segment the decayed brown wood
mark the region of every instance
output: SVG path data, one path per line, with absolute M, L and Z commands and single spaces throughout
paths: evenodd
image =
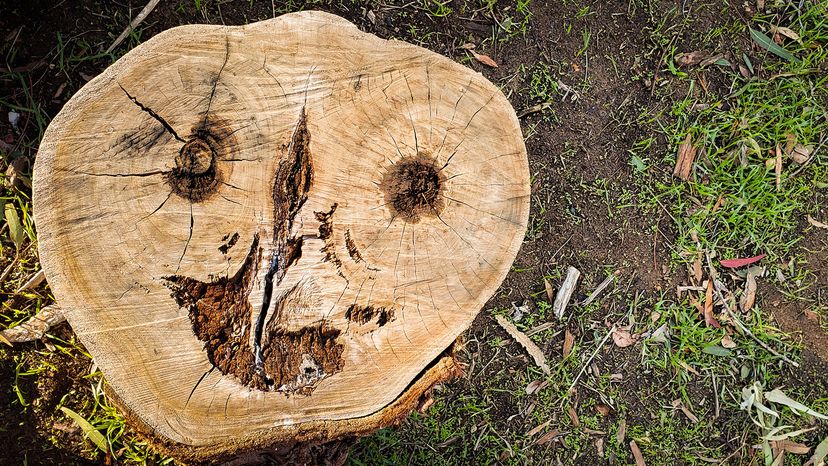
M 156 444 L 189 462 L 213 461 L 290 451 L 291 460 L 336 462 L 344 441 L 398 421 L 420 403 L 431 387 L 458 373 L 450 349 L 506 275 L 521 243 L 528 218 L 529 182 L 526 153 L 516 115 L 501 92 L 481 75 L 422 48 L 362 33 L 344 19 L 320 12 L 302 12 L 242 27 L 184 26 L 161 33 L 124 56 L 75 95 L 49 126 L 37 157 L 33 189 L 41 261 L 49 283 L 71 326 L 104 372 L 121 407 Z

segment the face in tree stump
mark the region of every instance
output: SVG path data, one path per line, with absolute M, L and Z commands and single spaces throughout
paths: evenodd
M 378 39 L 331 15 L 311 11 L 241 27 L 183 26 L 160 34 L 123 57 L 74 96 L 48 128 L 36 161 L 34 190 L 40 252 L 46 276 L 73 329 L 104 372 L 126 411 L 164 442 L 186 446 L 197 459 L 214 452 L 305 439 L 326 440 L 370 431 L 402 416 L 431 385 L 446 378 L 453 366 L 442 356 L 504 279 L 522 240 L 527 222 L 529 194 L 527 159 L 517 117 L 500 91 L 477 73 L 429 51 L 403 43 Z

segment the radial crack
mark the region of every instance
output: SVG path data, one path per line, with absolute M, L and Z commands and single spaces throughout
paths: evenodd
M 119 82 L 118 85 L 129 99 L 139 107 L 140 109 L 148 114 L 156 120 L 177 140 L 183 143 L 187 142 L 178 135 L 169 123 L 158 114 L 148 107 L 142 104 L 137 98 L 132 96 Z

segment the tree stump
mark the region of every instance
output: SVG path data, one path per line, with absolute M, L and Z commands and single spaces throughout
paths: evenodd
M 132 423 L 169 453 L 186 462 L 259 461 L 342 463 L 349 440 L 403 419 L 437 384 L 459 373 L 452 346 L 507 275 L 527 226 L 530 189 L 526 152 L 515 113 L 501 92 L 479 74 L 423 48 L 366 34 L 336 15 L 305 11 L 241 27 L 194 25 L 167 30 L 134 49 L 90 82 L 69 101 L 46 130 L 35 165 L 34 200 L 41 262 L 55 296 L 76 334 L 95 359 Z

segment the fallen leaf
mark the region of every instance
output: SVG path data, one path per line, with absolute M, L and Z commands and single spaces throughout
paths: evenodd
M 539 347 L 533 342 L 523 333 L 519 331 L 516 327 L 499 314 L 496 318 L 497 321 L 506 332 L 520 344 L 524 347 L 533 359 L 536 365 L 538 365 L 546 375 L 551 375 L 551 371 L 546 362 L 546 359 Z
M 780 34 L 791 39 L 795 41 L 799 41 L 801 37 L 797 33 L 789 28 L 785 27 L 771 27 L 772 32 Z
M 688 133 L 684 142 L 679 145 L 676 160 L 676 164 L 674 170 L 673 175 L 683 180 L 687 181 L 689 178 L 692 171 L 693 163 L 697 153 L 698 149 L 692 145 L 691 135 Z
M 15 248 L 19 250 L 20 246 L 21 246 L 25 236 L 25 232 L 19 218 L 18 213 L 13 204 L 6 204 L 4 209 L 5 219 L 9 229 L 9 234 L 10 238 L 15 245 Z
M 576 426 L 576 427 L 580 425 L 579 419 L 576 411 L 573 407 L 569 407 L 567 411 L 567 413 L 574 426 Z
M 758 267 L 752 267 L 748 269 L 745 279 L 745 288 L 740 300 L 740 306 L 743 312 L 747 312 L 754 306 L 757 289 L 756 277 L 764 272 L 764 268 Z
M 554 301 L 554 298 L 555 294 L 551 284 L 548 279 L 544 278 L 544 286 L 547 298 L 550 303 Z
M 473 51 L 470 51 L 476 60 L 483 64 L 494 68 L 498 68 L 498 64 L 490 57 L 486 55 L 477 53 Z
M 790 155 L 792 152 L 795 146 L 796 142 L 796 137 L 794 134 L 790 133 L 785 133 L 786 141 L 785 148 L 784 150 L 785 154 Z
M 714 302 L 713 299 L 713 280 L 708 280 L 708 284 L 706 290 L 704 307 L 703 308 L 703 314 L 706 324 L 711 326 L 715 328 L 720 328 L 720 325 L 713 315 Z
M 704 67 L 708 66 L 712 64 L 716 64 L 722 66 L 730 66 L 730 62 L 725 58 L 725 54 L 716 54 L 703 59 L 699 64 L 700 67 Z
M 567 358 L 570 355 L 574 345 L 574 336 L 567 328 L 565 331 L 563 346 L 563 350 L 562 352 L 563 358 Z
M 476 45 L 472 43 L 465 43 L 459 47 L 462 49 L 469 50 L 476 48 Z
M 807 146 L 797 143 L 789 154 L 794 162 L 800 165 L 807 163 L 810 158 L 812 151 L 811 147 Z
M 616 441 L 619 445 L 623 443 L 625 439 L 626 427 L 626 420 L 622 419 L 619 423 L 616 435 Z
M 674 60 L 677 65 L 683 67 L 696 65 L 710 55 L 705 52 L 701 51 L 693 51 L 679 54 L 675 56 Z
M 790 453 L 798 455 L 804 455 L 810 452 L 810 447 L 800 443 L 785 439 L 786 440 L 772 441 L 771 444 L 773 449 L 778 450 L 783 450 Z
M 775 150 L 776 157 L 775 158 L 775 170 L 776 188 L 777 192 L 781 190 L 781 183 L 782 161 L 782 153 L 780 148 L 777 143 Z
M 603 458 L 604 454 L 604 440 L 603 438 L 599 438 L 595 440 L 595 444 L 597 452 L 597 454 L 599 458 Z
M 611 411 L 610 407 L 604 404 L 597 404 L 595 407 L 598 412 L 603 416 L 605 417 L 609 415 Z
M 752 40 L 758 44 L 759 46 L 785 60 L 790 61 L 798 61 L 789 51 L 778 45 L 770 38 L 765 34 L 752 28 L 749 28 L 749 32 Z
M 634 439 L 629 444 L 632 453 L 635 460 L 636 466 L 646 466 L 646 464 L 642 453 L 636 443 Z
M 824 229 L 828 229 L 828 224 L 826 224 L 822 222 L 816 220 L 809 215 L 808 214 L 807 219 L 807 220 L 811 225 L 815 227 Z
M 814 466 L 825 466 L 825 458 L 828 457 L 828 436 L 824 440 L 819 443 L 815 449 L 814 453 L 810 460 Z
M 718 345 L 712 344 L 714 345 L 709 345 L 702 348 L 702 352 L 708 354 L 716 356 L 725 357 L 731 356 L 732 352 L 730 350 Z
M 725 335 L 721 340 L 721 346 L 727 349 L 731 349 L 736 348 L 737 345 L 730 335 Z
M 637 337 L 633 336 L 628 330 L 617 328 L 612 332 L 612 338 L 615 345 L 621 348 L 627 347 L 632 345 L 637 342 Z
M 551 422 L 551 420 L 547 420 L 547 421 L 541 424 L 540 424 L 529 431 L 524 435 L 527 437 L 531 437 L 535 435 L 547 427 Z
M 548 385 L 548 381 L 533 380 L 526 386 L 525 391 L 527 395 L 531 395 L 537 393 Z
M 672 406 L 677 409 L 680 409 L 687 418 L 694 423 L 698 423 L 699 420 L 680 399 L 677 399 L 672 402 Z
M 537 445 L 542 445 L 550 442 L 556 439 L 560 434 L 557 429 L 553 429 L 538 439 L 536 442 Z
M 818 313 L 814 311 L 810 310 L 804 310 L 803 312 L 805 316 L 807 319 L 818 323 L 820 319 L 820 317 Z
M 769 401 L 787 406 L 793 411 L 798 414 L 803 413 L 822 419 L 828 420 L 828 417 L 811 409 L 804 405 L 790 398 L 778 388 L 764 394 L 765 398 Z
M 697 284 L 701 282 L 703 276 L 701 258 L 701 252 L 698 252 L 695 260 L 693 264 L 693 272 L 694 284 Z
M 664 323 L 654 331 L 652 333 L 649 339 L 655 342 L 665 344 L 669 341 L 669 329 L 667 323 Z
M 747 258 L 729 259 L 725 260 L 721 260 L 720 263 L 723 267 L 732 268 L 737 268 L 741 267 L 755 263 L 759 261 L 767 255 L 765 254 L 761 254 L 759 255 Z

